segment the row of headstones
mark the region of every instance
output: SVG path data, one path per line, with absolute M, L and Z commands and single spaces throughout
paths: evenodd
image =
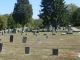
M 22 42 L 22 43 L 26 43 L 27 41 L 27 37 L 23 37 Z M 12 35 L 10 35 L 10 42 L 13 42 L 14 36 Z
M 59 52 L 58 49 L 52 49 L 52 55 L 57 55 L 57 57 Z M 30 47 L 25 47 L 25 54 L 29 54 L 30 52 Z
M 58 55 L 58 49 L 52 49 L 52 55 Z M 30 47 L 25 47 L 25 54 L 29 54 L 30 52 Z M 3 43 L 0 43 L 0 53 L 2 51 Z

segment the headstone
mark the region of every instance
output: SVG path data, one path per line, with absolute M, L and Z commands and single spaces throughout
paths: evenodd
M 72 34 L 73 33 L 71 28 L 71 24 L 70 26 L 69 24 L 67 34 Z
M 58 49 L 52 49 L 52 55 L 58 55 Z
M 61 35 L 66 35 L 66 33 L 62 33 Z
M 35 31 L 32 32 L 34 36 L 36 33 Z
M 12 29 L 12 33 L 16 33 L 16 29 Z
M 30 47 L 25 47 L 25 54 L 29 54 L 30 50 Z
M 52 35 L 56 35 L 56 33 L 52 33 Z
M 27 37 L 23 37 L 22 42 L 22 43 L 26 43 L 27 39 Z
M 45 32 L 44 36 L 48 35 L 46 34 Z
M 51 32 L 53 28 L 51 24 L 49 27 L 49 31 Z
M 13 35 L 10 35 L 10 42 L 13 42 Z
M 48 37 L 48 35 L 46 35 L 46 40 Z
M 1 38 L 0 41 L 1 43 Z
M 2 50 L 3 43 L 0 43 L 0 53 Z
M 2 32 L 2 36 L 4 34 L 3 30 Z
M 25 35 L 27 35 L 26 33 Z

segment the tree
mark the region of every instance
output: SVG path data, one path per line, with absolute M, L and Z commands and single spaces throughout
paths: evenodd
M 69 4 L 65 6 L 67 6 L 66 10 L 68 11 L 68 13 L 67 11 L 69 18 L 68 22 L 69 20 L 69 24 L 72 24 L 73 17 L 72 16 L 74 12 L 78 9 L 78 8 L 79 7 L 74 4 Z
M 4 26 L 4 24 L 2 23 L 4 23 L 1 17 L 0 18 L 0 30 L 2 30 Z
M 44 26 L 48 26 L 49 27 L 50 23 L 54 28 L 55 26 L 55 31 L 57 29 L 57 25 L 60 24 L 61 21 L 64 13 L 64 8 L 65 10 L 64 5 L 64 0 L 42 0 L 41 5 L 42 9 L 41 9 L 39 17 L 43 19 L 43 22 Z
M 12 29 L 16 27 L 15 24 L 14 20 L 13 19 L 12 14 L 10 14 L 8 18 L 7 24 L 8 28 L 8 29 Z
M 4 15 L 0 15 L 0 30 L 7 28 L 7 23 L 8 15 L 6 14 Z
M 71 22 L 73 25 L 74 26 L 80 26 L 80 8 L 79 8 L 72 14 L 72 18 Z
M 65 6 L 67 6 L 66 10 L 67 9 L 68 10 L 70 14 L 71 14 L 77 10 L 78 6 L 77 6 L 74 4 L 69 4 Z
M 17 24 L 21 24 L 24 30 L 25 23 L 26 25 L 30 20 L 32 17 L 32 13 L 33 15 L 32 10 L 32 6 L 29 2 L 28 0 L 17 0 L 17 4 L 16 2 L 14 9 L 12 17 L 13 15 L 13 19 L 16 23 Z

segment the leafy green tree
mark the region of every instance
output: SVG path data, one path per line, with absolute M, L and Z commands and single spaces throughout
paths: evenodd
M 43 22 L 42 24 L 43 20 L 41 19 L 32 19 L 31 22 L 28 23 L 27 26 L 32 29 L 38 28 L 42 28 L 43 26 Z
M 77 10 L 78 6 L 77 6 L 74 4 L 67 4 L 66 6 L 68 7 L 66 8 L 69 12 L 71 14 Z
M 42 28 L 43 26 L 42 22 L 44 21 L 41 19 L 34 19 L 34 28 Z
M 31 20 L 33 12 L 32 14 L 32 6 L 29 2 L 28 0 L 17 0 L 17 3 L 15 4 L 14 11 L 12 17 L 13 15 L 13 19 L 16 23 L 17 24 L 21 24 L 24 30 L 25 23 L 26 24 Z
M 7 20 L 9 15 L 5 14 L 6 15 L 0 15 L 0 30 L 7 28 Z
M 0 15 L 0 30 L 2 30 L 4 26 L 4 24 L 2 23 L 4 23 Z
M 64 27 L 69 25 L 70 23 L 70 16 L 69 12 L 65 12 L 61 21 L 60 25 Z
M 12 14 L 10 14 L 8 18 L 7 24 L 8 28 L 8 29 L 12 29 L 16 27 L 16 25 L 13 19 Z
M 44 28 L 46 26 L 50 27 L 48 26 L 51 24 L 54 28 L 55 26 L 55 31 L 57 29 L 57 25 L 60 24 L 61 21 L 64 13 L 64 8 L 65 10 L 64 5 L 64 0 L 42 0 L 41 5 L 42 8 L 40 13 L 39 17 L 43 19 Z
M 74 26 L 80 26 L 80 8 L 79 8 L 72 14 L 72 18 L 71 22 L 73 25 Z

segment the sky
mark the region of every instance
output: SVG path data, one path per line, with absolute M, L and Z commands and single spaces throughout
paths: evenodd
M 17 0 L 1 0 L 0 3 L 0 15 L 5 14 L 9 14 L 13 12 L 14 6 Z M 29 0 L 30 2 L 31 5 L 32 3 L 33 13 L 33 17 L 34 19 L 38 19 L 39 18 L 38 15 L 41 8 L 40 7 L 41 0 Z M 75 4 L 80 7 L 80 0 L 65 0 L 66 4 L 70 4 L 71 3 Z

